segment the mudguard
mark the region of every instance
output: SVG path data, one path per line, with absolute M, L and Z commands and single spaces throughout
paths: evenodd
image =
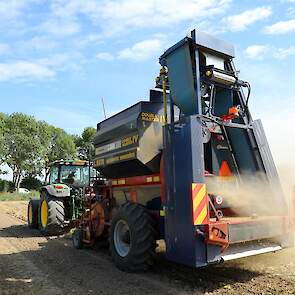
M 57 197 L 69 197 L 70 195 L 70 187 L 64 184 L 51 184 L 43 187 L 42 190 L 46 190 L 47 191 L 49 195 Z

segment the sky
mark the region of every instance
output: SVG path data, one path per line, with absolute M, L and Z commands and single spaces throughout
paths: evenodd
M 258 0 L 254 1 L 220 0 L 95 0 L 0 0 L 0 111 L 5 113 L 22 112 L 33 115 L 37 118 L 64 129 L 70 133 L 78 134 L 87 126 L 95 126 L 103 117 L 101 98 L 104 99 L 107 115 L 109 116 L 141 100 L 148 99 L 148 93 L 159 71 L 158 58 L 163 51 L 184 37 L 190 30 L 195 28 L 209 33 L 234 44 L 236 51 L 235 65 L 240 71 L 240 78 L 249 81 L 252 86 L 250 105 L 253 117 L 262 118 L 276 162 L 288 163 L 290 154 L 295 150 L 294 128 L 295 124 L 295 0 Z

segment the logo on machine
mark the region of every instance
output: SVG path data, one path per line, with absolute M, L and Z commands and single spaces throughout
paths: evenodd
M 122 139 L 121 141 L 121 145 L 122 147 L 134 144 L 138 142 L 139 136 L 137 133 L 136 135 L 130 136 Z
M 136 157 L 136 153 L 135 151 L 131 151 L 131 152 L 121 154 L 116 156 L 103 158 L 96 159 L 94 163 L 95 167 L 100 167 L 122 161 L 133 159 Z
M 126 137 L 123 138 L 114 142 L 101 146 L 96 148 L 95 153 L 97 155 L 99 155 L 116 150 L 121 148 L 124 147 L 135 144 L 137 143 L 139 139 L 139 135 L 137 134 L 133 134 L 133 135 Z
M 165 123 L 165 117 L 164 115 L 160 115 L 152 113 L 142 112 L 141 115 L 141 120 L 144 121 L 154 122 Z

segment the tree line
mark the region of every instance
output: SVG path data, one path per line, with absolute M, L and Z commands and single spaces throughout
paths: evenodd
M 0 174 L 7 173 L 7 171 L 3 171 L 3 164 L 5 164 L 12 170 L 14 187 L 18 190 L 21 182 L 24 177 L 33 177 L 42 176 L 48 172 L 47 167 L 48 163 L 61 159 L 66 160 L 77 159 L 82 156 L 85 157 L 90 156 L 93 152 L 92 142 L 95 132 L 95 128 L 89 127 L 85 128 L 81 135 L 73 135 L 69 134 L 62 129 L 51 125 L 43 121 L 38 120 L 32 116 L 22 113 L 15 113 L 9 114 L 0 113 Z

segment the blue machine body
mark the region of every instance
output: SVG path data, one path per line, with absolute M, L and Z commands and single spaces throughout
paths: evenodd
M 202 141 L 198 140 L 202 137 L 202 129 L 200 120 L 195 116 L 188 116 L 183 118 L 180 122 L 170 124 L 165 127 L 164 136 L 164 152 L 166 195 L 165 241 L 166 241 L 166 254 L 168 259 L 172 261 L 195 267 L 206 265 L 207 258 L 206 255 L 206 246 L 202 237 L 196 237 L 196 232 L 192 222 L 191 183 L 195 182 L 204 183 L 203 146 Z

